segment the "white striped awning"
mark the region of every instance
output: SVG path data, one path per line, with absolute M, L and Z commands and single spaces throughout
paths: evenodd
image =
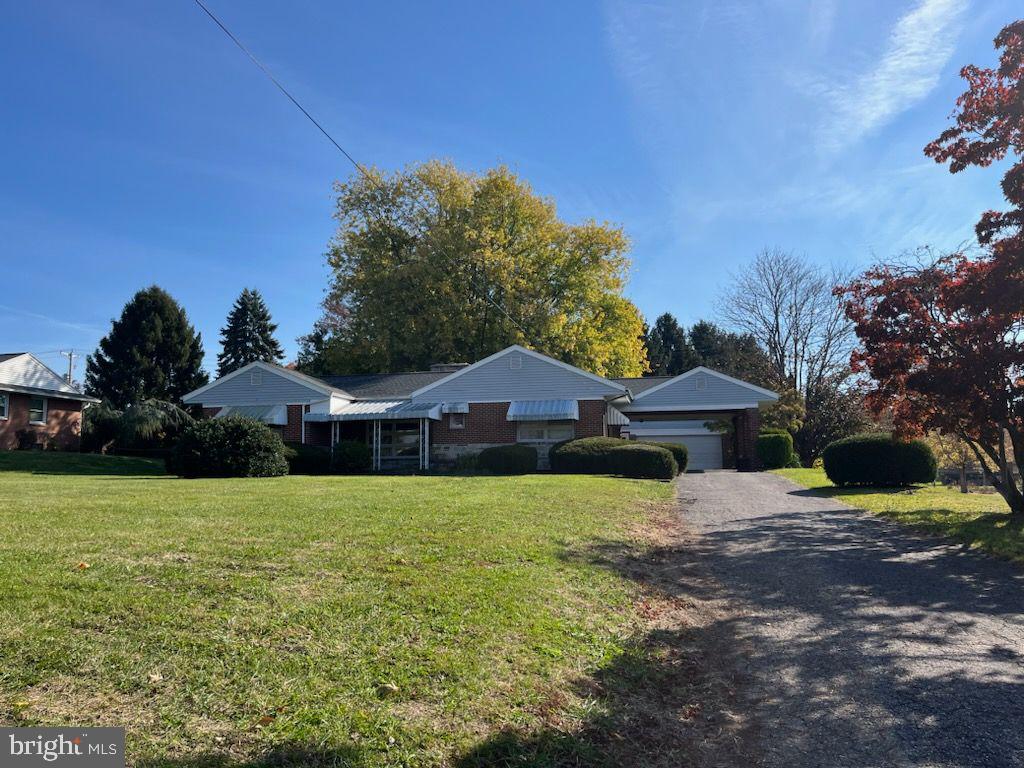
M 415 419 L 426 418 L 441 420 L 441 403 L 425 402 L 404 401 L 358 401 L 345 404 L 332 413 L 307 413 L 304 417 L 305 422 L 362 421 Z
M 607 415 L 607 424 L 612 425 L 625 426 L 630 424 L 630 419 L 620 411 L 609 405 Z
M 287 405 L 253 405 L 251 406 L 228 406 L 224 407 L 214 415 L 213 419 L 221 419 L 230 416 L 235 416 L 249 418 L 271 425 L 285 426 L 287 422 Z
M 561 420 L 579 420 L 579 414 L 578 401 L 574 400 L 529 400 L 511 401 L 506 417 L 508 421 L 538 421 Z

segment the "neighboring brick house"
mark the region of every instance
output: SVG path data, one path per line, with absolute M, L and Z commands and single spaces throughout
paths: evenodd
M 423 372 L 329 376 L 319 380 L 269 363 L 252 363 L 185 396 L 186 404 L 201 405 L 208 416 L 217 418 L 236 413 L 258 418 L 280 430 L 285 440 L 328 447 L 342 440 L 358 440 L 371 446 L 375 468 L 426 468 L 490 446 L 518 443 L 536 446 L 543 467 L 549 446 L 568 438 L 607 435 L 685 443 L 690 448 L 693 468 L 708 469 L 730 466 L 751 470 L 757 467 L 754 449 L 759 405 L 776 401 L 776 394 L 701 367 L 677 377 L 634 379 L 606 379 L 515 344 L 474 364 L 443 364 Z
M 100 401 L 81 393 L 30 353 L 0 354 L 0 450 L 40 448 L 68 450 L 77 450 L 80 445 L 83 407 Z

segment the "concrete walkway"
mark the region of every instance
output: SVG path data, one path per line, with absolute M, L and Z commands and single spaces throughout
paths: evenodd
M 683 519 L 696 534 L 701 559 L 719 584 L 714 587 L 732 608 L 730 633 L 748 658 L 750 713 L 755 719 L 765 765 L 793 768 L 800 766 L 1024 766 L 1024 569 L 915 535 L 906 529 L 810 493 L 773 474 L 712 472 L 681 477 L 679 491 Z

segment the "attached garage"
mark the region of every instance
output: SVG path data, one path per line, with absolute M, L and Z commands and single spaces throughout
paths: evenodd
M 721 469 L 724 465 L 723 450 L 723 439 L 722 434 L 711 432 L 704 426 L 705 422 L 696 420 L 658 420 L 634 421 L 629 428 L 629 435 L 635 439 L 662 442 L 678 443 L 686 446 L 689 454 L 688 469 L 693 470 Z

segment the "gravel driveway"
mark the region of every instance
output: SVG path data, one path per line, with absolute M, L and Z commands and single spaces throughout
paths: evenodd
M 1024 569 L 910 533 L 906 529 L 814 495 L 773 474 L 711 472 L 683 476 L 678 490 L 684 519 L 697 535 L 697 547 L 721 594 L 708 596 L 731 604 L 729 633 L 748 658 L 749 713 L 755 721 L 766 766 L 1024 766 Z

